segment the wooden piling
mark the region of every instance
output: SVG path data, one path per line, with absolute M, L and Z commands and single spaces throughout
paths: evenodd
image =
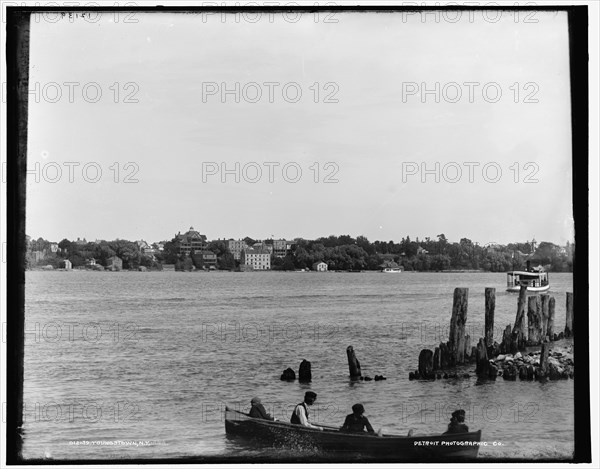
M 554 336 L 555 308 L 555 298 L 550 296 L 548 303 L 548 316 L 547 335 L 549 336 L 549 340 L 554 341 Z
M 464 343 L 464 360 L 466 364 L 470 361 L 471 353 L 471 342 L 470 335 L 466 333 Z
M 296 377 L 294 370 L 291 368 L 287 368 L 287 369 L 283 371 L 282 375 L 280 376 L 280 380 L 285 381 L 293 381 L 297 378 Z
M 421 378 L 425 379 L 429 379 L 434 376 L 433 369 L 433 352 L 428 349 L 422 349 L 419 355 L 418 371 Z
M 519 293 L 516 317 L 512 332 L 515 337 L 517 342 L 516 345 L 517 349 L 523 349 L 525 345 L 526 340 L 525 311 L 527 299 L 527 286 L 522 284 Z
M 494 341 L 493 335 L 494 323 L 495 301 L 495 288 L 491 288 L 487 287 L 489 288 L 485 288 L 485 342 L 487 347 L 492 346 Z
M 528 309 L 527 313 L 528 325 L 528 345 L 536 345 L 540 343 L 541 329 L 541 309 L 540 298 L 537 296 L 531 296 L 528 300 Z
M 542 377 L 546 375 L 548 371 L 548 360 L 549 344 L 546 343 L 542 344 L 540 359 L 540 372 L 542 373 Z
M 465 329 L 465 324 L 467 319 L 468 297 L 468 288 L 455 288 L 454 293 L 452 314 L 450 326 L 450 330 L 448 346 L 450 350 L 452 365 L 464 364 Z
M 525 348 L 525 343 L 524 336 L 519 329 L 513 329 L 511 336 L 511 340 L 508 353 L 515 354 L 520 350 Z
M 540 296 L 541 302 L 541 338 L 540 336 L 541 341 L 545 341 L 547 336 L 547 331 L 549 312 L 549 295 L 545 294 Z
M 307 383 L 311 382 L 312 378 L 311 368 L 311 364 L 308 360 L 303 360 L 300 365 L 299 370 L 298 379 L 299 377 L 299 382 Z
M 573 293 L 567 292 L 566 295 L 566 322 L 564 334 L 567 339 L 573 335 L 572 323 L 573 319 L 573 308 L 574 304 L 573 299 Z
M 500 345 L 500 352 L 501 354 L 505 354 L 510 352 L 512 336 L 512 329 L 510 325 L 507 325 L 503 333 L 503 336 L 502 341 Z
M 445 369 L 449 368 L 450 364 L 450 351 L 447 344 L 442 342 L 439 347 L 440 351 L 440 369 Z
M 433 370 L 440 370 L 441 368 L 440 353 L 440 349 L 439 347 L 435 347 L 433 355 Z
M 478 376 L 487 377 L 489 373 L 489 361 L 487 353 L 487 348 L 486 343 L 483 338 L 480 338 L 477 346 L 476 367 L 476 373 Z
M 351 379 L 357 379 L 361 377 L 361 371 L 360 364 L 356 356 L 352 346 L 347 346 L 347 353 L 349 368 L 350 375 Z

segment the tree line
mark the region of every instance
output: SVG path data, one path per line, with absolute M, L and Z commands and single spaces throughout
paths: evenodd
M 535 265 L 542 265 L 553 272 L 572 271 L 574 246 L 568 242 L 564 247 L 544 241 L 538 245 L 528 242 L 517 242 L 504 245 L 482 245 L 464 237 L 458 242 L 450 242 L 443 233 L 433 238 L 411 240 L 408 235 L 399 242 L 389 241 L 370 241 L 364 236 L 352 237 L 348 235 L 322 237 L 314 240 L 296 239 L 285 257 L 271 257 L 272 270 L 293 270 L 311 268 L 316 262 L 325 262 L 330 270 L 380 270 L 387 266 L 400 266 L 409 271 L 471 270 L 497 272 L 524 269 L 528 259 Z M 64 239 L 58 243 L 57 253 L 50 253 L 50 242 L 41 238 L 29 241 L 26 259 L 27 266 L 44 265 L 60 266 L 61 261 L 69 259 L 74 267 L 85 266 L 88 259 L 95 259 L 97 264 L 105 267 L 109 258 L 117 256 L 123 260 L 123 269 L 136 269 L 142 266 L 151 269 L 162 269 L 163 264 L 174 264 L 177 270 L 189 270 L 205 268 L 201 253 L 180 254 L 180 240 L 176 237 L 165 243 L 162 251 L 155 249 L 153 253 L 144 252 L 136 242 L 119 239 L 111 241 L 87 242 L 83 243 Z M 239 268 L 239 263 L 230 252 L 226 240 L 209 241 L 205 249 L 216 254 L 217 260 L 216 268 L 220 270 L 235 270 Z M 42 260 L 35 261 L 34 251 L 47 253 Z M 245 241 L 249 246 L 259 241 L 246 236 Z M 263 243 L 272 245 L 272 240 L 268 239 Z

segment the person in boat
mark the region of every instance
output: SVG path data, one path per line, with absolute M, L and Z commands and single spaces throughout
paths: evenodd
M 275 421 L 276 419 L 269 414 L 268 414 L 266 410 L 262 404 L 260 397 L 254 397 L 251 401 L 251 409 L 248 416 L 255 418 L 268 420 Z
M 340 431 L 349 432 L 357 432 L 362 433 L 366 427 L 367 432 L 374 434 L 375 432 L 368 419 L 363 415 L 365 410 L 362 404 L 359 403 L 352 406 L 352 414 L 347 415 L 344 423 Z
M 318 426 L 312 425 L 309 421 L 309 407 L 313 405 L 317 397 L 316 393 L 312 391 L 306 391 L 303 402 L 295 406 L 294 410 L 291 416 L 291 420 L 290 420 L 292 424 L 298 424 L 302 426 L 319 430 L 323 430 L 323 428 Z
M 443 434 L 464 433 L 469 432 L 468 426 L 464 423 L 465 419 L 465 411 L 462 409 L 453 412 L 451 418 L 447 431 Z

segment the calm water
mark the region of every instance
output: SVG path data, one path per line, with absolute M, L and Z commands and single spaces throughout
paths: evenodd
M 447 340 L 454 287 L 469 287 L 468 331 L 474 344 L 483 333 L 484 287 L 496 287 L 495 339 L 501 341 L 501 330 L 515 319 L 517 295 L 504 292 L 505 274 L 375 273 L 190 273 L 28 272 L 26 277 L 25 416 L 24 457 L 66 459 L 111 458 L 282 456 L 282 452 L 248 449 L 225 437 L 222 412 L 226 404 L 247 411 L 251 397 L 260 396 L 268 411 L 285 421 L 308 388 L 319 393 L 310 420 L 340 426 L 353 403 L 362 402 L 375 429 L 391 433 L 431 433 L 444 431 L 452 411 L 464 407 L 470 429 L 483 429 L 481 457 L 518 458 L 570 458 L 573 450 L 573 380 L 543 383 L 494 381 L 480 386 L 475 378 L 429 382 L 408 381 L 408 372 L 416 368 L 419 351 Z M 556 329 L 563 330 L 565 321 L 565 293 L 572 290 L 572 274 L 551 274 L 551 294 L 556 297 Z M 387 381 L 350 383 L 345 348 L 353 344 L 364 375 L 383 374 Z M 302 358 L 312 362 L 312 384 L 284 383 L 278 377 L 287 366 L 297 371 Z M 72 445 L 85 440 L 109 442 L 116 440 L 136 442 L 138 446 Z M 152 441 L 148 446 L 139 446 L 139 441 Z M 474 365 L 464 368 L 473 375 Z

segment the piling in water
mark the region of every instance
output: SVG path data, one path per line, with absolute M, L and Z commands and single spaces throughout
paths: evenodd
M 358 360 L 355 355 L 355 353 L 352 346 L 347 346 L 347 353 L 349 369 L 351 379 L 359 379 L 361 376 L 361 371 L 360 364 Z
M 424 349 L 420 351 L 419 357 L 418 372 L 421 378 L 426 379 L 430 379 L 435 378 L 433 371 L 433 352 L 428 349 Z
M 540 296 L 541 304 L 541 335 L 540 339 L 542 342 L 546 341 L 547 334 L 547 330 L 549 314 L 549 295 L 545 294 Z
M 566 323 L 564 333 L 564 335 L 567 339 L 573 335 L 572 320 L 573 322 L 573 308 L 574 304 L 573 297 L 573 293 L 567 292 L 566 297 Z
M 293 369 L 291 368 L 286 368 L 288 369 L 284 370 L 280 378 L 280 380 L 285 381 L 293 381 L 296 379 L 296 375 Z
M 548 313 L 547 334 L 550 341 L 554 340 L 554 333 L 555 311 L 555 298 L 550 296 L 548 303 Z
M 471 339 L 469 334 L 465 334 L 464 347 L 464 359 L 465 363 L 466 363 L 470 362 L 471 358 L 471 352 L 472 348 L 471 347 Z
M 308 360 L 303 360 L 300 365 L 298 374 L 299 382 L 307 383 L 311 382 L 312 378 L 311 368 L 311 364 Z
M 512 327 L 509 325 L 507 325 L 503 333 L 503 336 L 502 341 L 500 345 L 500 353 L 504 354 L 509 353 L 510 353 L 512 337 Z
M 540 343 L 542 317 L 541 316 L 541 304 L 539 296 L 531 296 L 528 300 L 528 310 L 527 314 L 528 322 L 528 345 L 536 345 Z
M 517 350 L 525 348 L 526 336 L 525 313 L 526 304 L 527 300 L 527 285 L 521 285 L 519 293 L 517 308 L 517 312 L 515 321 L 512 332 L 513 336 L 513 343 L 516 339 L 515 345 Z
M 441 368 L 440 353 L 440 349 L 439 347 L 435 347 L 433 355 L 433 370 L 440 370 Z
M 493 334 L 494 323 L 495 301 L 495 288 L 491 288 L 487 287 L 489 288 L 485 288 L 485 343 L 486 347 L 491 347 L 494 341 Z
M 549 345 L 546 343 L 542 344 L 540 359 L 540 374 L 541 376 L 545 376 L 547 374 L 548 370 L 548 359 Z
M 453 305 L 448 346 L 450 350 L 451 365 L 459 365 L 464 363 L 465 329 L 465 324 L 467 319 L 468 297 L 468 288 L 456 288 L 454 291 Z
M 489 374 L 489 362 L 487 352 L 487 347 L 483 338 L 480 338 L 477 346 L 476 363 L 476 374 L 481 377 L 487 377 Z
M 439 347 L 440 351 L 440 368 L 443 369 L 447 369 L 450 365 L 450 352 L 449 348 L 447 344 L 442 342 Z

